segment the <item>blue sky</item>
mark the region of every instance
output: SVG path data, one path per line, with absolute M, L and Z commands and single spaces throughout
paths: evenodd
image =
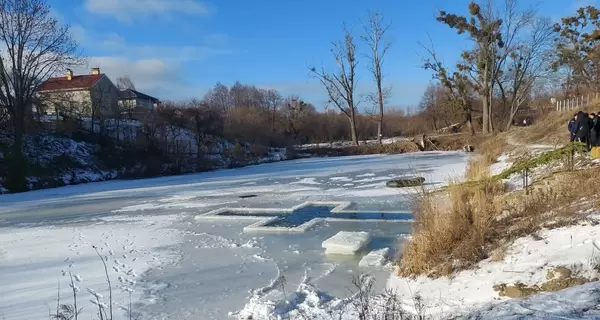
M 460 51 L 468 46 L 468 42 L 434 20 L 439 9 L 464 14 L 469 0 L 422 0 L 418 1 L 382 0 L 315 0 L 291 1 L 261 0 L 257 1 L 229 0 L 214 1 L 178 0 L 49 0 L 55 15 L 61 22 L 70 24 L 84 56 L 89 57 L 90 67 L 98 66 L 113 79 L 122 75 L 130 75 L 139 90 L 162 99 L 182 99 L 201 96 L 218 81 L 231 86 L 235 81 L 279 90 L 285 95 L 296 94 L 320 107 L 326 99 L 324 91 L 316 80 L 311 78 L 307 66 L 317 64 L 333 71 L 330 42 L 342 38 L 342 22 L 346 23 L 356 35 L 357 41 L 362 30 L 359 23 L 369 9 L 378 10 L 393 22 L 389 37 L 393 44 L 384 64 L 385 82 L 392 87 L 391 106 L 416 105 L 431 78 L 431 72 L 421 69 L 423 51 L 418 42 L 428 43 L 427 33 L 433 39 L 436 51 L 446 63 L 454 63 Z M 595 4 L 594 0 L 519 0 L 524 5 L 538 4 L 541 14 L 557 19 L 572 12 L 581 5 Z M 366 93 L 373 89 L 366 67 L 367 60 L 359 61 L 358 93 Z M 358 50 L 363 51 L 366 47 L 358 41 Z

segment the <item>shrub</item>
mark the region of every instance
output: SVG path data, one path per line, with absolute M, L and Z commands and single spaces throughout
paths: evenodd
M 24 192 L 29 190 L 26 179 L 29 167 L 29 163 L 26 157 L 21 153 L 18 154 L 10 153 L 0 160 L 0 167 L 5 174 L 3 181 L 4 187 L 13 193 Z

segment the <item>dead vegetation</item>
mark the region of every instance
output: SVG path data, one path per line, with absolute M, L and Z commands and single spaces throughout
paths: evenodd
M 399 262 L 399 274 L 403 276 L 426 275 L 432 277 L 446 276 L 458 271 L 471 267 L 481 260 L 492 257 L 496 262 L 503 259 L 505 249 L 517 238 L 529 235 L 536 236 L 543 228 L 554 228 L 574 224 L 586 218 L 581 210 L 598 206 L 595 201 L 582 201 L 582 196 L 593 197 L 600 192 L 600 185 L 596 182 L 600 174 L 600 168 L 559 172 L 530 187 L 527 193 L 520 191 L 505 193 L 505 182 L 490 176 L 490 166 L 506 147 L 504 140 L 496 136 L 481 144 L 480 153 L 469 163 L 466 175 L 467 183 L 452 183 L 445 190 L 444 201 L 439 201 L 440 193 L 422 192 L 415 203 L 415 220 L 412 240 L 405 243 L 403 256 Z M 545 153 L 538 158 L 548 157 Z
M 496 136 L 484 140 L 479 145 L 477 156 L 470 160 L 466 172 L 466 179 L 469 181 L 479 181 L 490 176 L 490 167 L 502 153 L 505 149 L 507 145 L 506 140 L 500 136 Z

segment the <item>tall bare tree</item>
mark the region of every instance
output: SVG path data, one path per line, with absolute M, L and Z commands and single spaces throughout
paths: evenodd
M 128 75 L 124 75 L 119 77 L 116 79 L 116 85 L 119 90 L 128 90 L 126 89 L 136 90 L 135 84 L 134 83 L 132 79 Z
M 440 11 L 437 21 L 447 25 L 451 28 L 456 29 L 458 34 L 462 34 L 467 33 L 474 42 L 475 46 L 474 50 L 464 51 L 462 55 L 466 63 L 460 65 L 460 69 L 471 72 L 471 86 L 478 91 L 482 99 L 482 118 L 483 122 L 482 129 L 483 133 L 488 133 L 493 131 L 492 115 L 492 104 L 493 87 L 495 76 L 495 71 L 497 48 L 503 47 L 504 43 L 501 31 L 502 20 L 485 13 L 479 4 L 472 2 L 468 5 L 469 13 L 469 17 L 448 13 L 444 11 Z
M 275 127 L 277 120 L 277 112 L 283 101 L 281 94 L 277 90 L 271 89 L 267 89 L 264 93 L 265 102 L 269 111 L 269 121 L 271 126 L 271 130 L 275 133 Z
M 328 102 L 336 106 L 339 110 L 345 114 L 349 121 L 350 125 L 350 131 L 352 142 L 358 146 L 358 140 L 356 124 L 356 103 L 355 99 L 356 75 L 356 69 L 358 62 L 356 55 L 356 47 L 353 36 L 346 26 L 344 25 L 343 29 L 344 33 L 344 40 L 341 42 L 333 42 L 331 51 L 338 68 L 337 72 L 333 73 L 326 72 L 322 66 L 318 71 L 314 66 L 309 68 L 313 76 L 318 79 L 325 88 L 327 92 L 329 100 Z
M 527 25 L 528 34 L 521 37 L 507 48 L 509 52 L 504 59 L 505 59 L 504 65 L 499 75 L 496 79 L 500 96 L 505 112 L 507 111 L 505 128 L 508 130 L 512 124 L 515 116 L 522 107 L 525 101 L 531 96 L 533 87 L 539 79 L 548 76 L 548 71 L 550 66 L 553 41 L 553 28 L 550 19 L 544 18 L 534 18 Z
M 376 94 L 370 99 L 378 107 L 379 111 L 377 119 L 378 128 L 377 133 L 378 140 L 381 145 L 382 142 L 382 131 L 384 112 L 384 105 L 386 98 L 388 98 L 391 92 L 389 88 L 383 88 L 383 80 L 382 67 L 385 57 L 391 46 L 391 42 L 386 39 L 387 32 L 391 26 L 391 23 L 386 21 L 383 14 L 376 11 L 370 11 L 367 23 L 363 23 L 364 34 L 362 38 L 369 48 L 370 53 L 367 56 L 370 62 L 369 68 L 376 86 Z
M 51 14 L 49 6 L 45 0 L 0 0 L 0 102 L 7 110 L 11 118 L 14 136 L 13 149 L 14 154 L 18 156 L 22 155 L 22 146 L 26 120 L 31 113 L 35 93 L 40 84 L 50 76 L 62 72 L 68 67 L 81 64 L 76 44 L 68 26 L 61 26 Z

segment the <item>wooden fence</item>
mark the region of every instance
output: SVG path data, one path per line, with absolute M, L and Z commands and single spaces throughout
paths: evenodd
M 599 93 L 594 94 L 587 94 L 567 99 L 562 100 L 558 100 L 554 99 L 552 100 L 554 105 L 555 105 L 556 111 L 563 112 L 561 111 L 576 110 L 585 106 L 588 106 L 591 102 L 599 100 Z

